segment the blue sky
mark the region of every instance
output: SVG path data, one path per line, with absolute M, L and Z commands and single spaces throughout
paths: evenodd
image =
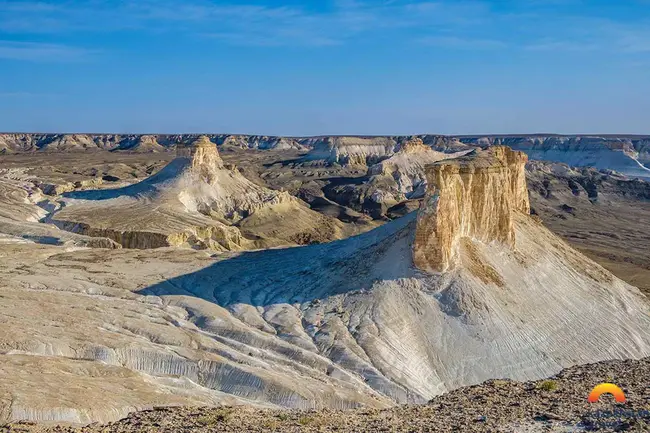
M 554 132 L 563 133 L 650 133 L 650 0 L 479 0 L 475 1 L 357 0 L 287 1 L 265 0 L 222 1 L 212 0 L 118 0 L 0 1 L 0 131 L 97 132 L 218 132 L 285 135 L 446 133 L 453 134 Z

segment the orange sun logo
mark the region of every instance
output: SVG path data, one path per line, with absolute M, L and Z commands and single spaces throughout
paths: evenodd
M 595 403 L 599 401 L 599 399 L 602 394 L 610 394 L 614 396 L 616 402 L 621 403 L 625 403 L 626 399 L 625 395 L 621 388 L 613 384 L 609 383 L 603 383 L 598 385 L 593 389 L 589 395 L 588 400 L 589 403 Z

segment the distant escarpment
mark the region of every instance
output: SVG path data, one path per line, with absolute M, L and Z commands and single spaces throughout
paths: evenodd
M 379 163 L 369 167 L 368 174 L 372 180 L 372 176 L 390 176 L 397 184 L 397 197 L 400 202 L 406 199 L 423 197 L 426 186 L 425 166 L 443 160 L 456 158 L 464 155 L 471 150 L 450 153 L 446 153 L 434 150 L 423 142 L 421 138 L 415 138 L 401 143 L 398 150 L 395 154 Z
M 269 136 L 252 136 L 220 134 L 68 134 L 8 133 L 10 134 L 0 134 L 0 152 L 31 152 L 36 151 L 63 152 L 97 150 L 141 152 L 160 152 L 172 150 L 178 145 L 187 145 L 204 136 L 214 143 L 220 145 L 254 149 L 304 149 L 303 145 L 294 139 Z
M 425 166 L 441 160 L 449 159 L 464 155 L 471 150 L 449 153 L 434 150 L 420 138 L 414 138 L 397 143 L 395 153 L 377 163 L 367 167 L 366 181 L 361 183 L 341 184 L 333 184 L 326 187 L 325 194 L 331 199 L 367 213 L 378 220 L 384 218 L 389 209 L 407 200 L 419 199 L 424 196 L 427 183 L 425 173 Z M 365 164 L 365 157 L 358 160 L 357 164 Z
M 612 169 L 629 176 L 650 178 L 650 136 L 574 135 L 569 136 L 555 135 L 449 136 L 428 134 L 405 136 L 334 136 L 288 137 L 251 135 L 209 134 L 205 136 L 217 146 L 247 149 L 268 149 L 309 151 L 308 159 L 322 159 L 331 164 L 369 166 L 376 164 L 394 155 L 400 150 L 403 143 L 418 137 L 426 145 L 434 150 L 449 153 L 456 152 L 476 147 L 486 147 L 494 145 L 503 145 L 526 152 L 531 160 L 547 160 L 566 163 L 572 166 L 593 166 L 600 169 Z M 53 152 L 65 152 L 99 150 L 138 152 L 160 152 L 173 149 L 178 145 L 190 144 L 202 135 L 196 134 L 53 134 L 8 133 L 0 135 L 0 153 L 44 151 Z
M 215 134 L 49 134 L 27 133 L 0 133 L 0 152 L 32 152 L 36 151 L 65 152 L 97 150 L 141 152 L 160 152 L 174 149 L 179 145 L 189 145 L 201 137 L 205 137 L 218 146 L 248 149 L 311 150 L 315 157 L 321 157 L 333 163 L 370 165 L 394 154 L 403 142 L 418 136 L 425 144 L 441 151 L 468 147 L 453 138 L 436 135 L 374 137 L 343 137 L 336 136 L 290 137 L 250 135 Z
M 394 156 L 400 152 L 404 143 L 417 138 L 434 151 L 449 153 L 464 151 L 478 147 L 484 148 L 495 145 L 503 145 L 525 152 L 531 160 L 545 160 L 565 163 L 571 166 L 592 166 L 597 168 L 614 170 L 627 176 L 650 179 L 650 136 L 612 135 L 558 135 L 448 136 L 431 134 L 402 136 L 335 136 L 289 137 L 253 135 L 209 134 L 204 136 L 221 148 L 294 150 L 305 152 L 305 161 L 323 161 L 327 164 L 368 168 Z M 141 153 L 152 153 L 173 150 L 178 146 L 190 144 L 203 135 L 195 134 L 51 134 L 7 133 L 0 135 L 0 153 L 33 152 L 69 152 L 102 150 Z
M 592 166 L 597 168 L 614 170 L 631 177 L 650 178 L 650 136 L 612 136 L 608 135 L 596 136 L 523 135 L 521 136 L 466 136 L 458 137 L 463 143 L 483 147 L 495 145 L 504 145 L 525 152 L 531 160 L 545 160 L 565 163 L 571 166 Z
M 332 164 L 364 166 L 371 166 L 387 159 L 399 153 L 404 153 L 404 146 L 414 142 L 420 143 L 430 149 L 440 152 L 455 152 L 472 148 L 460 142 L 454 138 L 437 135 L 415 135 L 410 136 L 364 137 L 324 137 L 320 139 L 308 139 L 306 143 L 311 146 L 310 158 L 321 158 Z M 418 145 L 412 148 L 417 151 Z
M 427 167 L 428 192 L 419 214 L 413 254 L 415 266 L 426 271 L 443 272 L 450 268 L 460 247 L 459 242 L 461 238 L 466 237 L 488 243 L 494 241 L 510 247 L 515 246 L 514 212 L 530 213 L 530 208 L 525 173 L 526 155 L 522 152 L 513 151 L 507 147 L 495 146 L 486 151 L 477 150 L 466 156 L 454 160 L 437 163 Z

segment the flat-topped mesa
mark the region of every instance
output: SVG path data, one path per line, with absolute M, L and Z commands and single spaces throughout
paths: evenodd
M 414 265 L 425 272 L 443 272 L 453 267 L 459 251 L 460 240 L 465 237 L 484 242 L 498 242 L 511 248 L 515 246 L 514 212 L 530 213 L 530 207 L 524 169 L 528 157 L 522 152 L 514 151 L 504 146 L 494 146 L 485 151 L 476 150 L 465 156 L 456 159 L 442 161 L 426 167 L 426 174 L 428 185 L 426 197 L 419 211 L 413 253 Z
M 402 143 L 399 147 L 398 152 L 403 153 L 411 154 L 412 153 L 433 152 L 433 149 L 425 144 L 421 138 L 412 138 Z

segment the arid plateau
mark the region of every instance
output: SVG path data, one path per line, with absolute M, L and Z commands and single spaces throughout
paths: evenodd
M 289 137 L 196 135 L 0 134 L 0 422 L 6 431 L 76 428 L 93 423 L 110 423 L 107 431 L 139 431 L 125 425 L 131 421 L 193 431 L 424 431 L 442 431 L 451 418 L 451 403 L 504 386 L 503 399 L 531 398 L 528 412 L 502 414 L 501 424 L 458 425 L 458 431 L 536 431 L 581 423 L 578 407 L 567 402 L 559 419 L 535 419 L 554 410 L 539 386 L 546 377 L 580 393 L 611 371 L 628 380 L 634 405 L 650 404 L 650 394 L 639 385 L 650 355 L 650 185 L 650 136 L 529 136 Z M 322 419 L 336 413 L 339 422 L 352 413 L 363 415 L 336 428 Z M 410 416 L 440 417 L 429 424 L 407 421 Z M 485 415 L 468 403 L 473 418 Z

